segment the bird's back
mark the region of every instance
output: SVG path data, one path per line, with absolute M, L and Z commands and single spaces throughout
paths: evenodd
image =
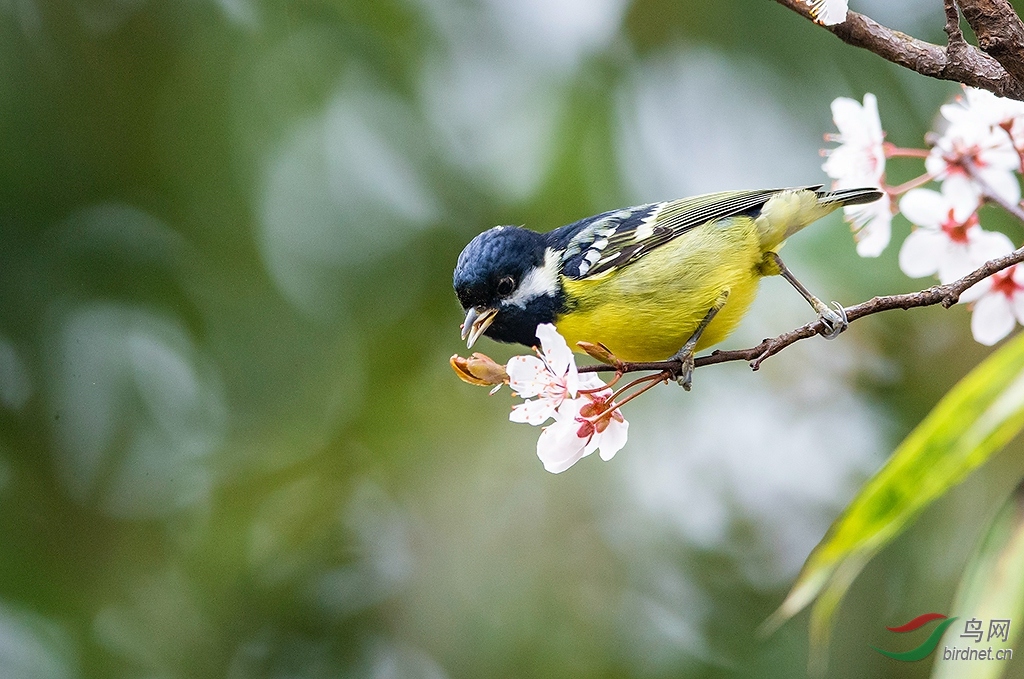
M 604 276 L 580 280 L 567 279 L 564 283 L 569 310 L 557 322 L 558 329 L 573 347 L 577 341 L 602 342 L 620 359 L 630 361 L 665 360 L 681 348 L 725 288 L 731 289 L 728 302 L 702 337 L 700 348 L 720 342 L 733 330 L 755 296 L 760 275 L 757 269 L 763 257 L 754 218 L 744 216 L 718 220 L 689 231 L 626 267 Z

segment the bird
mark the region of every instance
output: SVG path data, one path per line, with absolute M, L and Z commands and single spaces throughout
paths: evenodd
M 808 291 L 785 265 L 777 252 L 788 237 L 840 207 L 870 203 L 884 196 L 874 186 L 824 191 L 820 185 L 784 188 L 719 192 L 607 211 L 540 234 L 520 226 L 496 226 L 475 236 L 460 253 L 453 274 L 453 288 L 466 315 L 460 333 L 470 349 L 483 334 L 500 342 L 537 346 L 537 325 L 550 322 L 575 350 L 579 341 L 602 345 L 623 362 L 677 361 L 679 368 L 674 377 L 687 391 L 691 386 L 695 352 L 721 342 L 734 330 L 754 299 L 761 277 L 780 274 L 812 305 L 822 323 L 821 334 L 831 340 L 849 325 L 842 306 L 834 302 L 831 308 Z

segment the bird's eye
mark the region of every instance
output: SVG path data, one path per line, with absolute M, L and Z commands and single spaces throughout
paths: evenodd
M 498 294 L 504 297 L 512 293 L 515 287 L 515 282 L 513 278 L 509 276 L 506 276 L 499 281 L 497 288 Z

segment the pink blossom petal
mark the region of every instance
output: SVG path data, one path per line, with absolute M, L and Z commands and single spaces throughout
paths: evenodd
M 580 387 L 579 384 L 579 376 L 577 368 L 574 361 L 572 361 L 565 375 L 564 382 L 565 393 L 566 392 L 570 398 L 575 398 Z
M 847 97 L 838 97 L 831 102 L 831 110 L 833 120 L 842 133 L 855 127 L 861 127 L 862 112 L 863 110 L 861 103 L 854 99 Z
M 880 139 L 875 153 L 875 143 L 869 146 L 859 145 L 852 142 L 845 143 L 834 149 L 830 149 L 827 158 L 822 167 L 826 174 L 836 180 L 833 188 L 850 188 L 877 184 L 884 171 L 884 156 Z
M 993 125 L 992 117 L 983 112 L 974 111 L 949 125 L 933 145 L 933 156 L 975 160 L 979 167 L 996 167 L 1011 171 L 1017 163 L 1009 137 L 1004 130 Z
M 601 459 L 606 461 L 611 459 L 617 452 L 623 448 L 627 440 L 628 426 L 628 421 L 620 421 L 613 419 L 605 430 L 600 434 L 599 449 Z
M 869 93 L 864 96 L 863 105 L 855 100 L 843 97 L 835 99 L 832 104 L 833 118 L 839 131 L 835 138 L 841 145 L 828 151 L 828 156 L 822 167 L 829 176 L 836 180 L 835 187 L 840 188 L 877 184 L 884 172 L 885 166 L 885 156 L 883 145 L 884 136 L 878 114 L 876 97 Z
M 578 389 L 578 375 L 574 357 L 564 338 L 558 332 L 553 324 L 539 324 L 536 333 L 541 342 L 542 352 L 547 363 L 554 375 L 564 379 L 566 389 L 571 396 L 575 397 Z
M 931 229 L 937 229 L 947 217 L 951 206 L 943 194 L 929 189 L 912 189 L 904 195 L 899 204 L 900 210 L 909 221 L 919 226 Z
M 1021 195 L 1020 184 L 1017 175 L 1012 171 L 993 167 L 980 170 L 979 174 L 987 187 L 993 191 L 995 195 L 1012 204 L 1016 204 L 1020 199 Z M 1019 165 L 1019 156 L 1015 162 Z
M 833 119 L 842 136 L 858 142 L 874 139 L 881 139 L 882 134 L 877 105 L 877 98 L 871 93 L 866 93 L 863 100 L 863 104 L 854 99 L 846 97 L 838 97 L 831 103 L 831 110 Z
M 947 176 L 942 182 L 942 192 L 951 202 L 955 212 L 955 216 L 958 220 L 965 221 L 981 202 L 982 193 L 977 184 L 964 174 L 957 173 Z M 940 221 L 946 219 L 944 214 Z
M 942 156 L 942 151 L 936 147 L 933 148 L 925 160 L 925 168 L 928 173 L 936 177 L 942 178 L 948 169 L 948 165 Z
M 538 441 L 537 448 L 537 453 L 546 471 L 553 473 L 560 473 L 568 469 L 584 456 L 584 449 L 585 441 L 576 436 L 576 429 L 571 422 L 555 422 L 544 429 Z
M 951 241 L 947 239 L 945 253 L 938 270 L 937 275 L 941 283 L 949 283 L 959 279 L 971 272 L 977 267 L 971 255 L 968 245 Z
M 966 244 L 946 241 L 946 254 L 939 263 L 939 270 L 935 272 L 939 279 L 939 283 L 950 283 L 963 278 L 977 267 Z
M 959 295 L 959 303 L 966 304 L 976 301 L 991 290 L 992 286 L 992 282 L 991 277 L 983 279 Z
M 583 390 L 591 390 L 600 388 L 605 384 L 597 374 L 593 373 L 579 373 L 578 389 Z M 596 392 L 596 395 L 605 396 L 611 394 L 611 390 L 607 390 L 607 392 Z
M 811 6 L 812 14 L 817 22 L 825 26 L 837 25 L 846 21 L 848 9 L 848 0 L 811 0 Z
M 913 278 L 918 278 L 934 274 L 938 271 L 939 267 L 945 256 L 948 240 L 942 233 L 928 229 L 922 228 L 914 231 L 907 237 L 901 247 L 899 254 L 899 266 L 906 275 Z
M 981 144 L 984 150 L 980 153 L 980 157 L 984 163 L 983 167 L 979 168 L 982 175 L 984 176 L 991 171 L 1012 173 L 1020 167 L 1019 155 L 1013 146 L 1011 139 L 1006 131 L 998 127 L 990 127 L 987 138 Z M 1016 191 L 1019 198 L 1019 184 Z
M 892 215 L 888 198 L 884 197 L 874 203 L 844 208 L 846 220 L 851 221 L 855 230 L 856 250 L 860 257 L 877 257 L 884 251 L 891 239 L 891 225 Z
M 971 118 L 977 115 L 978 109 L 974 104 L 974 95 L 967 95 L 965 90 L 965 96 L 957 96 L 953 102 L 940 106 L 940 114 L 953 125 L 965 124 L 970 122 Z
M 514 406 L 509 417 L 510 421 L 520 423 L 525 423 L 536 426 L 541 424 L 555 415 L 559 403 L 556 399 L 546 398 L 530 399 Z
M 1016 322 L 1008 300 L 1005 295 L 998 293 L 983 296 L 975 305 L 971 321 L 971 329 L 975 340 L 984 345 L 989 346 L 993 345 L 1008 335 L 1013 329 Z
M 964 95 L 956 98 L 954 103 L 944 105 L 940 107 L 941 114 L 954 125 L 975 124 L 986 127 L 998 125 L 1024 114 L 1024 107 L 1020 102 L 999 97 L 988 91 L 964 86 Z
M 1024 291 L 1018 289 L 1011 299 L 1010 303 L 1014 317 L 1016 318 L 1019 323 L 1024 324 Z
M 543 362 L 535 356 L 515 356 L 510 358 L 506 366 L 506 371 L 509 377 L 510 388 L 521 397 L 526 398 L 536 396 L 544 391 L 551 382 L 551 377 Z
M 1002 256 L 1011 252 L 1015 249 L 1011 240 L 1004 233 L 988 231 L 976 226 L 969 234 L 968 251 L 972 265 L 972 269 L 977 268 L 988 261 Z
M 588 440 L 577 436 L 581 425 L 575 419 L 585 399 L 565 400 L 558 410 L 555 422 L 545 428 L 538 439 L 537 453 L 546 470 L 552 473 L 560 473 L 573 465 L 586 454 L 585 450 Z
M 978 209 L 982 202 L 981 193 L 976 184 L 966 179 L 961 175 L 962 182 L 955 178 L 948 179 L 942 183 L 942 193 L 954 210 L 954 218 L 961 223 L 966 223 Z

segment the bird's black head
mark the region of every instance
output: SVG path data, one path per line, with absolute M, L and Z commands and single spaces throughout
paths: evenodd
M 454 273 L 454 289 L 467 315 L 462 334 L 470 347 L 482 333 L 501 342 L 515 342 L 530 346 L 538 344 L 535 334 L 537 324 L 553 322 L 563 298 L 559 281 L 560 257 L 548 245 L 544 235 L 519 227 L 499 226 L 480 234 L 472 240 L 460 254 Z

